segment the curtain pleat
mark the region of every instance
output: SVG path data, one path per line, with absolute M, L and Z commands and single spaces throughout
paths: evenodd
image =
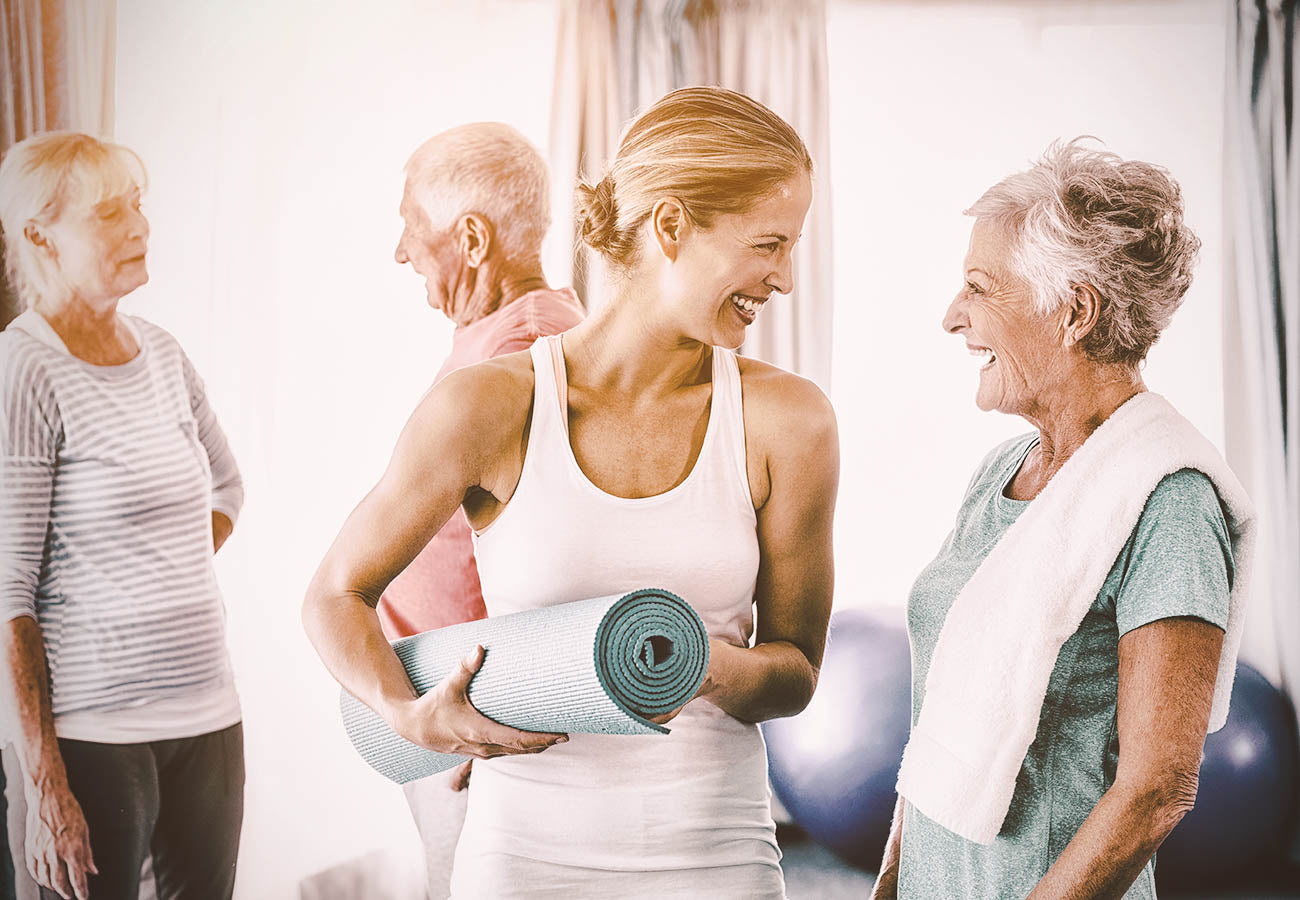
M 60 30 L 66 43 L 67 111 L 63 117 L 68 127 L 106 139 L 112 139 L 114 118 L 116 21 L 116 0 L 62 0 L 63 22 Z
M 608 273 L 602 259 L 581 246 L 576 236 L 572 194 L 575 178 L 597 179 L 613 156 L 624 128 L 642 111 L 670 90 L 691 85 L 720 85 L 749 94 L 788 120 L 806 141 L 815 164 L 813 205 L 794 259 L 795 292 L 769 304 L 749 331 L 743 352 L 807 376 L 829 391 L 832 312 L 831 280 L 830 173 L 824 0 L 564 0 L 561 13 L 550 144 L 556 229 L 552 239 L 561 265 L 572 274 L 572 284 L 590 311 L 606 303 Z
M 1276 658 L 1276 672 L 1294 707 L 1300 705 L 1300 150 L 1294 115 L 1298 49 L 1295 38 L 1297 0 L 1236 0 L 1230 15 L 1225 144 L 1229 295 L 1225 358 L 1236 371 L 1229 373 L 1229 384 L 1241 381 L 1238 396 L 1228 395 L 1227 421 L 1236 434 L 1229 437 L 1229 458 L 1246 474 L 1261 517 L 1261 541 L 1252 632 L 1258 642 L 1273 642 L 1263 652 Z M 1300 861 L 1300 836 L 1292 836 L 1291 856 Z

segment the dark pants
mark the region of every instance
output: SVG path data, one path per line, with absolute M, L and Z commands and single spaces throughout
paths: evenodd
M 142 862 L 151 853 L 158 900 L 213 900 L 232 896 L 243 809 L 244 766 L 242 724 L 196 737 L 135 744 L 108 744 L 59 739 L 59 744 L 71 789 L 86 818 L 97 874 L 89 875 L 91 900 L 138 900 Z M 42 888 L 41 900 L 58 900 L 58 892 Z

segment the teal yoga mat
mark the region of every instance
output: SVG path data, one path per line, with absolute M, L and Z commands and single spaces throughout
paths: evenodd
M 518 729 L 539 732 L 630 734 L 669 733 L 646 718 L 671 711 L 691 700 L 704 678 L 708 661 L 708 637 L 701 618 L 682 598 L 662 589 L 642 589 L 628 593 L 555 605 L 446 627 L 395 641 L 392 646 L 420 695 L 437 685 L 477 643 L 485 648 L 484 662 L 468 688 L 469 701 L 486 717 Z M 350 740 L 371 767 L 396 783 L 407 783 L 457 766 L 467 757 L 430 751 L 395 734 L 381 718 L 345 690 L 340 700 L 344 724 Z

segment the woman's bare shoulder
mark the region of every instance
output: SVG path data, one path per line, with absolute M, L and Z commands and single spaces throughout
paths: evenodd
M 795 427 L 804 432 L 829 430 L 834 431 L 836 424 L 835 413 L 829 399 L 817 384 L 808 379 L 766 362 L 748 357 L 738 357 L 747 423 L 778 430 Z
M 436 384 L 424 397 L 410 422 L 418 430 L 444 432 L 451 428 L 461 437 L 471 435 L 492 444 L 492 437 L 506 438 L 522 429 L 531 407 L 534 383 L 531 359 L 526 350 L 472 364 L 453 371 Z

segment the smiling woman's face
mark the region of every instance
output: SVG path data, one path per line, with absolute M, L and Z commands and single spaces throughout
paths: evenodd
M 65 209 L 47 230 L 62 278 L 82 301 L 96 307 L 114 302 L 148 281 L 146 255 L 149 225 L 141 210 L 139 190 L 133 190 L 128 193 L 109 198 L 95 204 L 78 204 Z
M 793 290 L 793 252 L 812 200 L 811 176 L 801 172 L 778 187 L 772 194 L 760 200 L 743 213 L 718 216 L 709 229 L 694 229 L 681 245 L 674 265 L 664 273 L 661 289 L 681 311 L 680 319 L 684 332 L 697 341 L 735 349 L 743 344 L 746 328 L 754 322 L 773 293 L 788 294 Z
M 1066 385 L 1060 384 L 1068 370 L 1057 317 L 1038 314 L 1033 306 L 1030 284 L 1010 272 L 1011 237 L 1003 226 L 978 218 L 972 230 L 968 252 L 963 267 L 963 284 L 944 315 L 943 326 L 949 333 L 963 337 L 972 355 L 981 363 L 976 401 L 979 408 L 1013 414 L 1029 414 L 1048 404 L 1049 398 Z

